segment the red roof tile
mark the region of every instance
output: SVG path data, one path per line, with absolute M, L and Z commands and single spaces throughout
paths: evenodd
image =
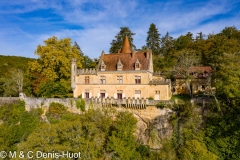
M 105 71 L 116 71 L 117 69 L 117 64 L 119 60 L 120 58 L 120 60 L 123 65 L 123 71 L 131 70 L 135 70 L 135 64 L 137 60 L 138 59 L 140 63 L 140 70 L 146 70 L 148 69 L 149 59 L 149 55 L 146 55 L 151 53 L 147 52 L 136 52 L 134 53 L 120 53 L 106 54 L 102 55 L 102 60 L 103 60 L 106 67 Z M 101 66 L 99 66 L 98 70 L 100 71 L 101 67 L 100 69 Z
M 209 66 L 193 66 L 195 67 L 190 67 L 189 70 L 189 72 L 196 72 L 201 73 L 205 72 L 210 73 L 212 72 L 212 68 Z

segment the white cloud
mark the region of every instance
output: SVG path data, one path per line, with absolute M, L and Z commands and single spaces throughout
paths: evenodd
M 64 38 L 68 37 L 79 44 L 83 52 L 92 58 L 98 58 L 103 49 L 107 54 L 110 47 L 110 43 L 119 31 L 121 27 L 129 27 L 133 33 L 137 33 L 134 37 L 134 42 L 137 48 L 141 48 L 145 43 L 147 32 L 151 23 L 155 23 L 162 36 L 169 30 L 171 36 L 176 37 L 189 31 L 195 34 L 201 31 L 205 34 L 212 33 L 216 33 L 220 31 L 225 27 L 234 25 L 240 29 L 239 14 L 239 10 L 231 17 L 220 18 L 218 21 L 212 17 L 219 15 L 224 15 L 231 11 L 234 6 L 235 8 L 238 2 L 230 2 L 226 0 L 216 1 L 204 1 L 193 3 L 193 1 L 156 1 L 149 3 L 145 1 L 128 1 L 118 0 L 114 1 L 110 0 L 50 0 L 20 0 L 18 1 L 0 1 L 0 20 L 5 23 L 0 24 L 1 29 L 0 34 L 3 38 L 0 40 L 1 54 L 20 55 L 30 57 L 34 57 L 34 51 L 38 44 L 43 44 L 43 40 L 53 36 L 60 38 Z M 47 9 L 50 8 L 57 14 L 62 17 L 60 21 L 48 23 L 48 21 L 36 20 L 40 17 L 31 17 L 32 22 L 27 19 L 21 19 L 22 24 L 14 22 L 3 15 L 12 15 L 18 18 L 18 13 L 25 13 L 40 9 Z M 35 21 L 39 21 L 44 30 L 39 30 L 38 33 L 28 32 L 37 25 Z M 64 24 L 71 25 L 77 25 L 80 29 L 65 29 Z M 51 26 L 54 30 L 47 30 L 44 25 Z M 27 24 L 31 27 L 24 29 L 23 24 Z

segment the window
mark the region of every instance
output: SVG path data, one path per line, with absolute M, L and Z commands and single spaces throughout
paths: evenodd
M 158 95 L 160 94 L 160 91 L 155 91 L 155 94 Z
M 105 63 L 103 62 L 105 61 L 102 61 L 101 66 L 101 71 L 105 71 L 106 67 Z
M 155 94 L 154 100 L 160 100 L 160 92 L 161 91 L 157 90 L 156 89 Z
M 141 84 L 141 76 L 135 76 L 135 84 Z
M 117 64 L 117 70 L 122 70 L 123 66 L 121 61 L 120 58 Z
M 117 99 L 120 100 L 122 99 L 122 90 L 117 90 Z
M 104 76 L 100 76 L 100 80 L 101 84 L 105 84 L 106 82 L 106 77 Z
M 122 64 L 120 63 L 117 65 L 118 69 L 121 69 L 122 68 Z
M 117 76 L 117 82 L 120 84 L 124 83 L 123 82 L 123 77 L 121 76 Z
M 135 64 L 135 70 L 140 70 L 140 63 L 138 59 L 137 60 Z
M 141 90 L 135 90 L 135 94 L 141 94 Z
M 100 98 L 105 98 L 105 93 L 106 91 L 105 90 L 101 90 L 100 93 Z
M 89 84 L 89 76 L 85 76 L 85 84 Z
M 89 98 L 89 92 L 85 92 L 85 98 Z
M 135 90 L 135 96 L 136 100 L 138 97 L 140 100 L 141 96 L 141 90 Z
M 139 63 L 136 63 L 135 67 L 137 68 L 141 68 L 140 67 Z

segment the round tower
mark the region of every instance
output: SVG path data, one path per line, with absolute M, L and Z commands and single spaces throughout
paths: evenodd
M 77 59 L 76 58 L 72 58 L 71 63 L 71 87 L 73 91 L 73 93 L 76 87 L 76 83 L 77 69 Z

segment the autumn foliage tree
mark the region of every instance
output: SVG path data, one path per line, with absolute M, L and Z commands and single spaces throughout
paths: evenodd
M 37 91 L 39 86 L 43 83 L 45 83 L 47 81 L 54 82 L 60 82 L 65 88 L 69 90 L 70 88 L 70 76 L 71 72 L 70 70 L 71 60 L 72 58 L 76 58 L 79 60 L 77 65 L 81 68 L 81 63 L 80 63 L 82 58 L 80 55 L 79 51 L 76 47 L 72 45 L 71 40 L 72 39 L 68 38 L 58 40 L 57 37 L 54 36 L 44 41 L 44 45 L 38 45 L 35 54 L 40 57 L 39 58 L 33 62 L 29 62 L 29 70 L 32 75 L 32 78 L 37 82 L 40 82 L 37 80 L 39 77 L 40 79 L 46 81 L 44 82 L 42 81 L 36 86 L 35 91 Z M 33 76 L 35 75 L 39 75 L 40 76 L 35 77 Z

